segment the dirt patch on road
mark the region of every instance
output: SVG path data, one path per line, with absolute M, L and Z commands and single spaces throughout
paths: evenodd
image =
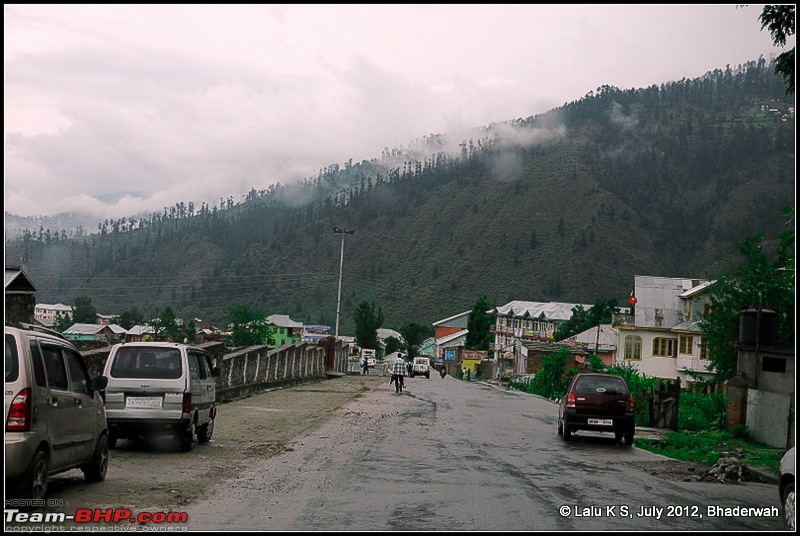
M 330 416 L 367 391 L 389 380 L 380 376 L 343 376 L 264 392 L 220 405 L 213 438 L 208 444 L 197 444 L 190 453 L 181 452 L 177 444 L 169 437 L 146 441 L 120 440 L 115 449 L 111 449 L 108 475 L 105 481 L 98 484 L 88 484 L 77 470 L 52 478 L 49 486 L 48 499 L 63 501 L 63 505 L 53 506 L 51 511 L 68 513 L 76 508 L 128 508 L 135 512 L 164 510 L 179 511 L 180 507 L 209 496 L 216 484 L 244 475 L 256 460 L 269 458 L 290 450 L 292 440 L 324 423 Z

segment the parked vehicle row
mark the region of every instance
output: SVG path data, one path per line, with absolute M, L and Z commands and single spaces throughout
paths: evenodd
M 7 497 L 38 502 L 46 497 L 49 477 L 78 468 L 90 483 L 105 480 L 109 462 L 109 450 L 120 439 L 170 434 L 178 440 L 183 451 L 193 450 L 195 436 L 200 443 L 211 441 L 217 414 L 215 377 L 219 375 L 219 369 L 212 366 L 211 356 L 200 348 L 189 345 L 163 342 L 118 344 L 112 348 L 102 376 L 91 378 L 81 353 L 59 333 L 39 326 L 21 324 L 15 327 L 5 326 L 5 468 Z

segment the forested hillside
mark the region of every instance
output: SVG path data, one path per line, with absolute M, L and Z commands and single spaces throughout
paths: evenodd
M 737 67 L 717 70 L 699 78 L 637 89 L 599 88 L 579 100 L 540 115 L 488 125 L 463 136 L 431 135 L 403 149 L 387 149 L 373 160 L 332 165 L 297 185 L 276 185 L 238 200 L 230 197 L 213 206 L 182 203 L 149 218 L 105 221 L 97 233 L 76 238 L 64 230 L 39 229 L 6 241 L 6 263 L 25 258 L 27 271 L 37 286 L 39 303 L 72 303 L 78 295 L 90 296 L 99 313 L 118 314 L 133 307 L 146 312 L 171 306 L 178 315 L 223 323 L 229 306 L 243 302 L 266 314 L 283 313 L 308 323 L 335 324 L 341 239 L 332 228 L 347 227 L 357 231 L 345 238 L 340 333 L 352 332 L 355 307 L 363 299 L 382 306 L 388 328 L 407 322 L 427 323 L 467 310 L 484 293 L 494 305 L 519 300 L 592 303 L 601 298 L 627 299 L 636 275 L 711 278 L 730 269 L 739 259 L 736 242 L 755 232 L 774 239 L 783 227 L 781 208 L 795 204 L 795 125 L 793 96 L 786 95 L 783 81 L 763 59 Z

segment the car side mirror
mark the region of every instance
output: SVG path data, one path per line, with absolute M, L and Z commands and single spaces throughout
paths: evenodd
M 90 383 L 90 389 L 92 392 L 101 391 L 107 387 L 108 383 L 108 377 L 104 376 L 100 376 L 92 379 Z
M 211 372 L 213 377 L 219 377 L 221 373 L 220 368 L 216 366 L 214 367 L 212 367 Z

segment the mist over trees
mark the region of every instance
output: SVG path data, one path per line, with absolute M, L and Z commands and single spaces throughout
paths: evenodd
M 336 225 L 358 228 L 345 253 L 342 305 L 343 331 L 354 331 L 356 310 L 363 296 L 376 296 L 391 323 L 428 322 L 470 307 L 478 288 L 492 305 L 517 299 L 586 302 L 588 296 L 624 297 L 636 271 L 671 276 L 715 277 L 736 263 L 736 241 L 753 232 L 776 237 L 781 226 L 770 216 L 793 202 L 795 127 L 784 80 L 764 58 L 715 70 L 701 77 L 628 90 L 603 85 L 581 99 L 544 114 L 481 127 L 467 140 L 432 134 L 403 149 L 385 149 L 380 158 L 327 166 L 315 176 L 293 185 L 274 185 L 210 205 L 181 202 L 147 218 L 106 220 L 92 233 L 79 236 L 42 227 L 6 241 L 7 258 L 26 259 L 26 270 L 36 282 L 40 302 L 65 302 L 64 296 L 87 295 L 105 312 L 171 306 L 178 316 L 223 322 L 232 303 L 258 303 L 265 311 L 286 313 L 307 323 L 334 324 L 339 248 L 329 230 Z

